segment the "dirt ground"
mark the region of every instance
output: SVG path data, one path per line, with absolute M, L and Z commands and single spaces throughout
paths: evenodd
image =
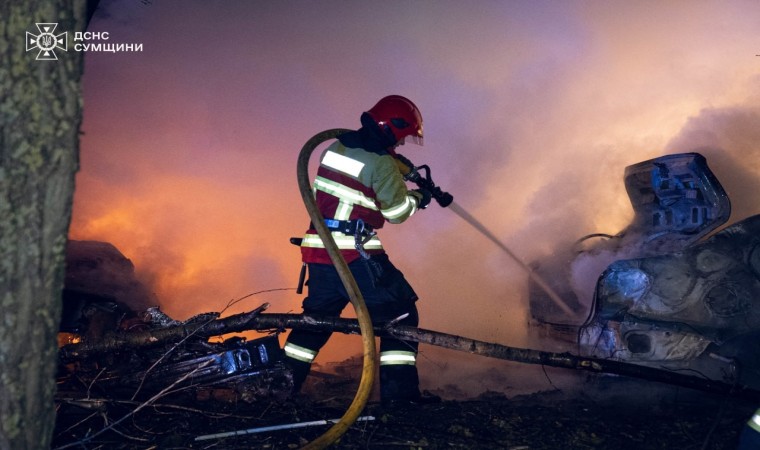
M 443 400 L 437 403 L 386 407 L 373 400 L 361 414 L 373 419 L 355 423 L 333 448 L 360 449 L 385 448 L 420 449 L 456 448 L 471 449 L 735 449 L 739 431 L 756 407 L 755 400 L 717 396 L 682 388 L 616 377 L 594 377 L 574 391 L 553 390 L 509 397 L 491 391 L 466 400 Z M 59 404 L 58 421 L 53 448 L 111 449 L 299 449 L 329 428 L 324 426 L 241 434 L 237 436 L 204 438 L 210 435 L 278 425 L 335 419 L 343 414 L 355 391 L 356 380 L 331 376 L 314 380 L 305 394 L 282 401 L 262 401 L 255 403 L 213 400 L 195 395 L 163 398 L 134 412 L 141 402 L 127 401 L 82 402 L 77 405 L 65 402 Z

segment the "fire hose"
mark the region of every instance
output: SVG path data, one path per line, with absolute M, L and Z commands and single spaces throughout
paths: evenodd
M 358 319 L 363 346 L 363 367 L 359 387 L 351 404 L 337 423 L 316 439 L 304 446 L 305 449 L 321 449 L 327 447 L 341 437 L 356 420 L 366 404 L 372 389 L 375 375 L 376 362 L 375 361 L 376 353 L 373 327 L 366 304 L 355 280 L 324 221 L 324 219 L 315 202 L 308 174 L 308 168 L 310 157 L 316 147 L 324 142 L 350 130 L 344 129 L 330 129 L 313 136 L 303 147 L 298 157 L 297 178 L 300 192 L 310 218 L 330 258 L 336 269 L 354 308 Z

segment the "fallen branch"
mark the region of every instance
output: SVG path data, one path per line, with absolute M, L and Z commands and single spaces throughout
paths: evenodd
M 163 345 L 180 341 L 192 336 L 202 339 L 225 334 L 260 329 L 254 319 L 263 311 L 268 308 L 269 304 L 265 303 L 259 307 L 249 312 L 239 314 L 220 319 L 187 324 L 187 323 L 155 329 L 130 332 L 120 332 L 107 335 L 95 342 L 83 341 L 76 344 L 69 344 L 59 348 L 59 362 L 67 363 L 100 355 L 115 352 L 129 348 L 139 348 Z
M 746 386 L 690 376 L 675 372 L 614 360 L 584 357 L 567 353 L 557 353 L 512 347 L 414 327 L 375 325 L 374 329 L 376 336 L 389 336 L 470 353 L 488 357 L 524 363 L 601 373 L 609 373 L 666 383 L 703 391 L 728 395 L 739 395 L 760 398 L 760 392 Z M 172 337 L 180 338 L 191 332 L 204 337 L 251 330 L 280 330 L 297 328 L 318 331 L 334 331 L 351 334 L 359 334 L 359 328 L 357 320 L 300 314 L 265 314 L 259 313 L 269 305 L 265 304 L 251 312 L 213 321 L 198 329 L 189 330 L 182 326 L 136 333 L 123 333 L 113 336 L 106 342 L 70 344 L 61 349 L 61 360 L 65 362 L 127 348 L 153 344 Z
M 671 371 L 614 360 L 579 356 L 568 353 L 558 353 L 513 347 L 409 326 L 395 326 L 391 327 L 375 326 L 376 336 L 392 336 L 404 340 L 413 341 L 488 357 L 524 363 L 601 373 L 609 373 L 666 383 L 703 391 L 727 395 L 746 396 L 760 399 L 760 391 L 741 385 L 694 377 Z M 281 328 L 301 328 L 319 331 L 330 330 L 353 334 L 358 332 L 358 327 L 355 321 L 351 319 L 285 314 L 264 314 L 257 318 L 256 322 L 262 325 L 262 329 Z

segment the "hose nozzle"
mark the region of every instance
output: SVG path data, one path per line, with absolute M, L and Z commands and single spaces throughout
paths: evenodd
M 396 159 L 397 164 L 405 180 L 415 183 L 419 188 L 427 190 L 441 207 L 448 207 L 453 201 L 453 196 L 449 193 L 444 191 L 433 182 L 430 169 L 428 165 L 415 166 L 409 159 L 401 155 L 397 154 Z M 424 175 L 419 172 L 424 171 Z

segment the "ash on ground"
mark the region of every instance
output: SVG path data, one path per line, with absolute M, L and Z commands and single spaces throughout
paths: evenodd
M 440 402 L 420 405 L 408 404 L 386 406 L 377 402 L 375 395 L 361 414 L 374 419 L 355 423 L 334 448 L 382 448 L 612 449 L 734 449 L 741 429 L 756 407 L 754 401 L 704 393 L 688 389 L 622 377 L 576 374 L 576 382 L 569 388 L 554 388 L 528 394 L 509 396 L 502 392 L 486 391 L 472 398 L 459 399 L 461 392 L 453 390 L 456 400 L 448 398 L 446 389 L 437 391 L 443 398 Z M 234 396 L 166 396 L 140 409 L 141 403 L 92 398 L 89 403 L 67 404 L 64 400 L 58 404 L 58 420 L 54 449 L 80 443 L 81 448 L 189 448 L 261 449 L 298 448 L 321 435 L 328 427 L 323 426 L 241 434 L 233 437 L 207 438 L 213 435 L 280 425 L 340 418 L 350 403 L 358 385 L 356 370 L 362 366 L 359 358 L 353 358 L 342 363 L 316 367 L 302 393 L 283 401 L 242 401 Z

